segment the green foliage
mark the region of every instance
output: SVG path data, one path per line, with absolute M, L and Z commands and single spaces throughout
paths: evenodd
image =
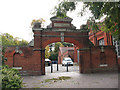
M 11 89 L 9 88 L 13 89 L 17 89 L 22 88 L 22 79 L 20 75 L 18 70 L 9 68 L 8 66 L 2 66 L 2 71 L 1 69 L 2 75 L 2 88 L 5 89 Z
M 46 59 L 50 57 L 49 46 L 46 46 L 45 51 L 45 57 Z
M 53 61 L 59 60 L 58 59 L 58 53 L 56 53 L 53 51 L 51 51 L 49 59 Z
M 5 65 L 5 61 L 7 61 L 7 57 L 6 59 L 2 54 L 2 65 Z
M 63 47 L 63 44 L 61 42 L 57 42 L 56 44 L 55 42 L 55 48 L 54 53 L 58 53 L 59 51 L 59 47 Z
M 73 47 L 73 44 L 65 42 L 59 42 L 55 43 L 54 47 L 55 47 L 54 51 L 50 51 L 50 54 L 49 59 L 54 61 L 58 60 L 59 47 Z M 47 52 L 46 51 L 46 53 L 47 53 Z
M 73 44 L 72 43 L 62 42 L 63 46 L 66 47 L 73 47 Z
M 72 2 L 67 2 L 67 0 L 64 0 L 58 4 L 59 5 L 54 8 L 54 12 L 51 14 L 56 14 L 56 16 L 62 18 L 67 17 L 67 15 L 66 15 L 68 11 L 72 11 L 75 10 L 76 7 L 75 6 L 76 3 Z
M 21 41 L 20 40 L 18 45 L 20 46 L 24 46 L 28 45 L 28 41 L 24 40 Z
M 5 63 L 3 62 L 7 61 L 7 58 L 4 57 L 4 55 L 6 47 L 4 45 L 2 48 L 2 65 L 5 65 Z
M 28 45 L 28 42 L 25 40 L 19 41 L 19 38 L 17 37 L 15 38 L 11 35 L 7 33 L 3 33 L 5 34 L 2 34 L 2 46 L 5 46 L 3 47 L 8 46 L 12 46 L 16 45 L 21 46 Z
M 54 51 L 52 51 L 51 50 L 49 59 L 52 60 L 56 60 L 54 61 L 58 60 L 58 57 L 59 47 L 63 47 L 63 44 L 60 42 L 56 42 L 58 43 L 55 43 L 54 47 L 55 47 Z
M 13 36 L 7 33 L 6 33 L 2 35 L 2 45 L 5 46 L 12 45 L 14 43 Z
M 98 27 L 100 25 L 102 26 L 101 30 L 106 32 L 110 32 L 117 40 L 119 36 L 120 39 L 120 33 L 118 32 L 119 28 L 119 24 L 120 20 L 119 17 L 120 13 L 119 4 L 118 2 L 85 2 L 84 5 L 84 7 L 88 8 L 89 6 L 89 11 L 90 9 L 93 15 L 92 20 L 92 21 L 96 19 L 100 19 L 102 17 L 106 15 L 105 19 L 102 23 L 101 21 L 99 25 L 98 23 Z M 94 29 L 94 26 L 92 26 L 92 29 Z
M 120 9 L 119 2 L 84 2 L 83 8 L 80 12 L 80 14 L 81 16 L 88 15 L 87 10 L 90 10 L 92 14 L 92 17 L 91 15 L 89 19 L 92 23 L 91 27 L 92 29 L 93 30 L 99 30 L 99 25 L 103 26 L 102 30 L 105 32 L 110 32 L 115 38 L 120 40 L 120 18 L 119 20 L 120 13 Z M 62 17 L 66 16 L 66 13 L 71 10 L 71 11 L 75 10 L 76 6 L 76 2 L 68 2 L 64 0 L 65 1 L 63 1 L 57 5 L 60 7 L 55 7 L 54 11 L 56 12 L 57 16 L 62 16 Z M 100 18 L 104 16 L 106 16 L 104 22 L 100 22 L 100 24 L 96 24 L 95 20 L 98 19 L 102 19 Z
M 94 33 L 95 32 L 99 30 L 99 28 L 97 24 L 95 23 L 96 22 L 91 20 L 90 23 L 90 27 L 89 27 L 91 31 L 92 29 Z

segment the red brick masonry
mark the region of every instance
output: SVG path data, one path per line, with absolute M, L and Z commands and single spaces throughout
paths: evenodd
M 112 46 L 104 46 L 104 52 L 101 52 L 101 47 L 95 46 L 97 47 L 95 47 L 80 49 L 80 58 L 79 63 L 80 69 L 79 69 L 81 73 L 94 72 L 104 70 L 115 70 L 117 69 L 118 61 L 116 54 L 114 49 L 116 49 Z M 15 50 L 16 47 L 9 47 L 6 49 L 5 58 L 6 56 L 8 60 L 5 63 L 11 67 L 22 67 L 22 70 L 20 70 L 22 74 L 33 75 L 40 75 L 45 74 L 45 68 L 43 65 L 41 69 L 41 66 L 40 51 L 33 51 L 33 47 L 19 47 L 19 51 L 23 51 L 20 53 L 16 53 Z M 44 61 L 43 58 L 42 61 Z
M 20 50 L 23 52 L 21 53 L 16 53 L 15 51 L 16 47 L 8 47 L 6 50 L 5 57 L 7 57 L 7 61 L 4 63 L 6 64 L 10 67 L 22 67 L 22 70 L 19 71 L 23 71 L 21 72 L 27 74 L 32 75 L 41 75 L 41 66 L 40 55 L 38 51 L 33 51 L 33 48 L 31 47 L 19 47 L 19 51 Z
M 31 75 L 45 75 L 45 47 L 49 44 L 62 41 L 72 43 L 75 45 L 76 45 L 77 50 L 76 48 L 74 51 L 76 54 L 78 49 L 80 50 L 79 57 L 80 58 L 79 63 L 80 69 L 79 69 L 81 73 L 84 73 L 98 71 L 107 69 L 112 70 L 117 69 L 116 67 L 118 64 L 117 57 L 115 52 L 115 48 L 112 46 L 104 46 L 102 49 L 101 46 L 98 46 L 90 48 L 89 38 L 93 44 L 98 45 L 97 40 L 101 39 L 102 32 L 97 33 L 99 34 L 94 35 L 94 33 L 89 35 L 88 34 L 88 30 L 83 27 L 84 28 L 79 29 L 79 30 L 74 27 L 75 26 L 71 24 L 72 19 L 68 17 L 63 19 L 56 17 L 52 17 L 51 20 L 52 21 L 52 25 L 49 25 L 48 28 L 44 29 L 40 27 L 41 25 L 40 23 L 36 23 L 32 29 L 34 34 L 34 47 L 18 47 L 20 48 L 13 47 L 9 47 L 6 49 L 5 56 L 8 60 L 5 63 L 11 67 L 22 67 L 21 72 L 21 73 Z M 110 38 L 106 38 L 108 34 L 106 33 L 104 33 L 104 40 L 105 44 L 103 45 L 111 45 L 111 36 Z M 76 55 L 74 55 L 74 60 L 78 61 Z M 63 38 L 64 35 L 64 40 L 60 38 Z
M 102 71 L 107 71 L 105 70 L 110 71 L 117 70 L 118 60 L 116 55 L 115 48 L 112 46 L 104 46 L 104 52 L 101 52 L 101 46 L 94 46 L 96 47 L 86 48 L 86 50 L 80 50 L 80 60 L 79 65 L 80 63 L 80 69 L 79 69 L 81 73 L 91 72 Z

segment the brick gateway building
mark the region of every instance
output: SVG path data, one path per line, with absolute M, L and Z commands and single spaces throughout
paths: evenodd
M 34 23 L 34 27 L 32 28 L 34 35 L 34 46 L 20 47 L 9 47 L 6 49 L 5 58 L 6 56 L 8 60 L 5 63 L 11 67 L 18 68 L 19 68 L 21 73 L 23 74 L 32 75 L 45 75 L 45 48 L 48 44 L 56 42 L 66 42 L 73 43 L 77 48 L 79 52 L 79 69 L 81 73 L 94 72 L 94 71 L 107 70 L 112 70 L 117 69 L 117 65 L 118 63 L 116 58 L 116 54 L 114 50 L 115 48 L 112 46 L 107 46 L 91 47 L 89 41 L 90 43 L 89 38 L 88 31 L 83 25 L 83 28 L 81 29 L 76 29 L 74 25 L 70 22 L 72 22 L 72 19 L 68 17 L 64 18 L 52 17 L 50 20 L 53 22 L 46 28 L 41 28 L 41 24 L 39 23 Z M 74 56 L 77 57 L 77 56 L 78 55 Z
M 77 54 L 77 49 L 75 45 L 73 46 L 75 47 L 59 47 L 58 58 L 58 64 L 62 64 L 62 61 L 64 57 L 70 57 L 71 58 L 73 62 L 77 63 L 78 62 L 78 58 L 77 60 L 78 55 Z M 76 56 L 77 56 L 77 57 L 76 57 Z

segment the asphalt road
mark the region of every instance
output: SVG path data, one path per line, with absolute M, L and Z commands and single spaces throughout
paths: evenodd
M 79 67 L 77 66 L 69 66 L 68 73 L 66 70 L 66 66 L 59 65 L 59 70 L 58 72 L 56 66 L 58 65 L 53 65 L 53 73 L 51 73 L 51 71 L 50 66 L 46 67 L 46 75 L 40 76 L 23 76 L 24 80 L 23 78 L 24 88 L 118 88 L 118 72 L 104 72 L 84 74 L 79 73 Z M 46 80 L 60 77 L 63 76 L 71 77 L 71 79 L 65 80 L 60 80 L 54 81 L 54 80 L 46 82 L 45 82 Z

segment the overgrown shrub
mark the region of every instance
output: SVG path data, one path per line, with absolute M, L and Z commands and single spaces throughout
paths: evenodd
M 5 65 L 6 66 L 2 66 L 2 71 L 1 69 L 2 73 L 2 88 L 13 88 L 17 89 L 22 88 L 22 79 L 20 75 L 18 70 L 10 68 L 9 67 Z

